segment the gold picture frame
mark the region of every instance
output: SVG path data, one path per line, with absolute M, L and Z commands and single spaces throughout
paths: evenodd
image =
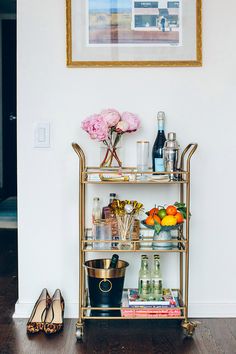
M 66 34 L 67 56 L 67 67 L 73 68 L 100 67 L 195 67 L 202 66 L 202 0 L 166 0 L 166 8 L 158 9 L 159 0 L 114 0 L 110 1 L 104 0 L 66 0 Z M 123 4 L 116 7 L 108 8 L 108 4 Z

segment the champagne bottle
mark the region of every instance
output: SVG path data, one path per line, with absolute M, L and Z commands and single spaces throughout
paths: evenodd
M 151 292 L 151 281 L 150 272 L 148 266 L 148 258 L 146 255 L 142 255 L 141 258 L 141 267 L 139 273 L 139 288 L 138 286 L 139 294 L 140 298 L 144 300 L 148 300 L 150 296 Z
M 156 139 L 153 146 L 152 154 L 152 158 L 153 172 L 163 172 L 164 170 L 163 148 L 166 140 L 164 129 L 165 119 L 165 113 L 161 111 L 157 113 L 158 127 L 158 131 Z
M 114 268 L 116 268 L 118 264 L 119 256 L 117 254 L 113 254 L 111 260 L 110 264 L 109 269 Z
M 151 275 L 151 288 L 152 298 L 155 300 L 159 300 L 162 296 L 162 279 L 160 269 L 160 256 L 158 255 L 154 255 L 153 267 Z

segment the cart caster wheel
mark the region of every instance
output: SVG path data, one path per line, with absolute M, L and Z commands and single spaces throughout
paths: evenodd
M 82 326 L 81 328 L 77 328 L 76 331 L 76 338 L 78 342 L 81 342 L 83 339 L 83 331 Z
M 189 321 L 183 321 L 181 325 L 184 331 L 185 336 L 191 338 L 193 336 L 195 329 L 197 326 L 197 324 L 193 322 Z
M 193 336 L 194 331 L 190 331 L 184 330 L 184 336 L 188 338 L 192 338 Z

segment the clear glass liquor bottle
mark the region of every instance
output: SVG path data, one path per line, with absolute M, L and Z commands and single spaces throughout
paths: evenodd
M 141 258 L 141 267 L 139 273 L 139 294 L 140 298 L 144 300 L 148 300 L 150 296 L 151 292 L 151 276 L 148 265 L 148 258 L 146 255 L 142 255 Z
M 152 299 L 157 300 L 159 300 L 162 296 L 162 280 L 160 268 L 160 256 L 158 255 L 154 255 L 153 268 L 152 267 L 151 280 L 151 294 Z
M 98 197 L 94 197 L 93 200 L 92 218 L 92 222 L 94 225 L 94 222 L 100 220 L 101 218 L 101 212 L 100 199 Z

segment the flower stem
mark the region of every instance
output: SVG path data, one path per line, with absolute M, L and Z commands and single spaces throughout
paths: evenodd
M 121 137 L 121 135 L 119 134 L 117 134 L 115 140 L 113 144 L 112 143 L 112 133 L 111 136 L 108 137 L 108 143 L 105 139 L 103 142 L 106 146 L 107 147 L 105 156 L 103 160 L 100 165 L 100 167 L 104 167 L 107 166 L 111 167 L 112 165 L 113 160 L 114 158 L 117 162 L 119 167 L 122 167 L 122 163 L 119 158 L 116 151 L 116 146 L 118 143 Z

